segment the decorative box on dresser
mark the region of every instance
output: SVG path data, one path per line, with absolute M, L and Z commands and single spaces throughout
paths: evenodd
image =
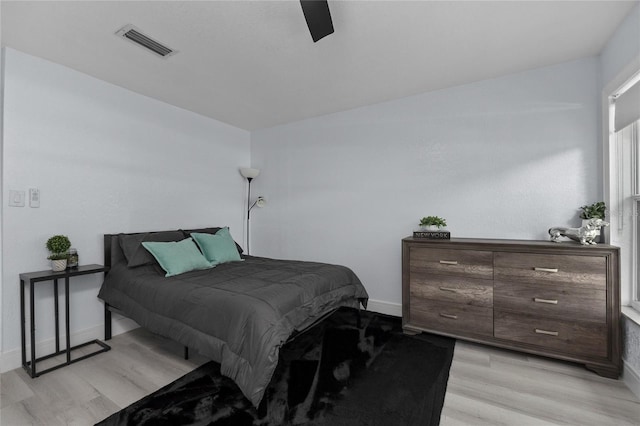
M 603 376 L 618 378 L 621 366 L 619 271 L 619 248 L 602 244 L 585 246 L 574 242 L 557 243 L 542 241 L 473 239 L 434 240 L 408 237 L 402 240 L 403 274 L 403 330 L 410 335 L 423 331 L 579 363 Z

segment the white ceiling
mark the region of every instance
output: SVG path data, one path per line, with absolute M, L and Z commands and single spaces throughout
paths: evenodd
M 619 1 L 329 1 L 336 32 L 314 44 L 311 39 L 298 1 L 50 1 L 40 2 L 3 0 L 0 4 L 2 45 L 53 61 L 128 89 L 247 130 L 259 129 L 311 117 L 594 55 L 598 55 L 616 28 L 637 2 Z M 164 60 L 113 34 L 125 24 L 133 24 L 148 35 L 180 52 Z

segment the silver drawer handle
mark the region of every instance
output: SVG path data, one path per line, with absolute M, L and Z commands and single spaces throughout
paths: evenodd
M 448 314 L 444 313 L 440 313 L 440 316 L 451 319 L 457 320 L 457 315 Z
M 534 302 L 539 303 L 553 304 L 556 305 L 558 304 L 558 300 L 547 299 L 535 298 L 534 297 Z
M 535 329 L 535 333 L 540 334 L 552 336 L 558 336 L 559 334 L 559 332 L 555 331 L 550 331 L 539 329 Z
M 534 267 L 534 270 L 537 271 L 543 272 L 556 273 L 558 272 L 558 268 L 548 268 Z
M 442 264 L 452 265 L 456 265 L 459 263 L 456 261 L 440 260 L 439 263 Z
M 440 287 L 438 288 L 442 291 L 455 292 L 457 292 L 457 289 L 453 288 L 445 287 Z

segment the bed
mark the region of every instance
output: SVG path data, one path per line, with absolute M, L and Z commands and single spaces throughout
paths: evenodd
M 278 361 L 280 347 L 294 334 L 303 330 L 339 307 L 366 307 L 367 293 L 357 276 L 347 267 L 322 263 L 275 259 L 242 255 L 240 260 L 221 263 L 210 269 L 197 270 L 166 277 L 165 271 L 143 246 L 143 242 L 175 242 L 204 234 L 216 235 L 222 228 L 207 228 L 195 230 L 182 230 L 147 233 L 106 234 L 104 238 L 106 275 L 98 296 L 105 302 L 105 332 L 107 340 L 111 333 L 111 311 L 125 315 L 150 331 L 174 340 L 221 364 L 221 372 L 235 381 L 245 395 L 254 405 L 258 406 L 274 371 Z M 238 254 L 243 250 L 236 244 Z

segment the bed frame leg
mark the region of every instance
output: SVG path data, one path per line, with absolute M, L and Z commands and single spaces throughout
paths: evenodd
M 104 307 L 104 319 L 105 337 L 105 341 L 110 340 L 112 337 L 112 318 L 109 304 L 105 302 Z
M 184 346 L 184 359 L 187 360 L 189 359 L 189 350 L 188 346 Z

